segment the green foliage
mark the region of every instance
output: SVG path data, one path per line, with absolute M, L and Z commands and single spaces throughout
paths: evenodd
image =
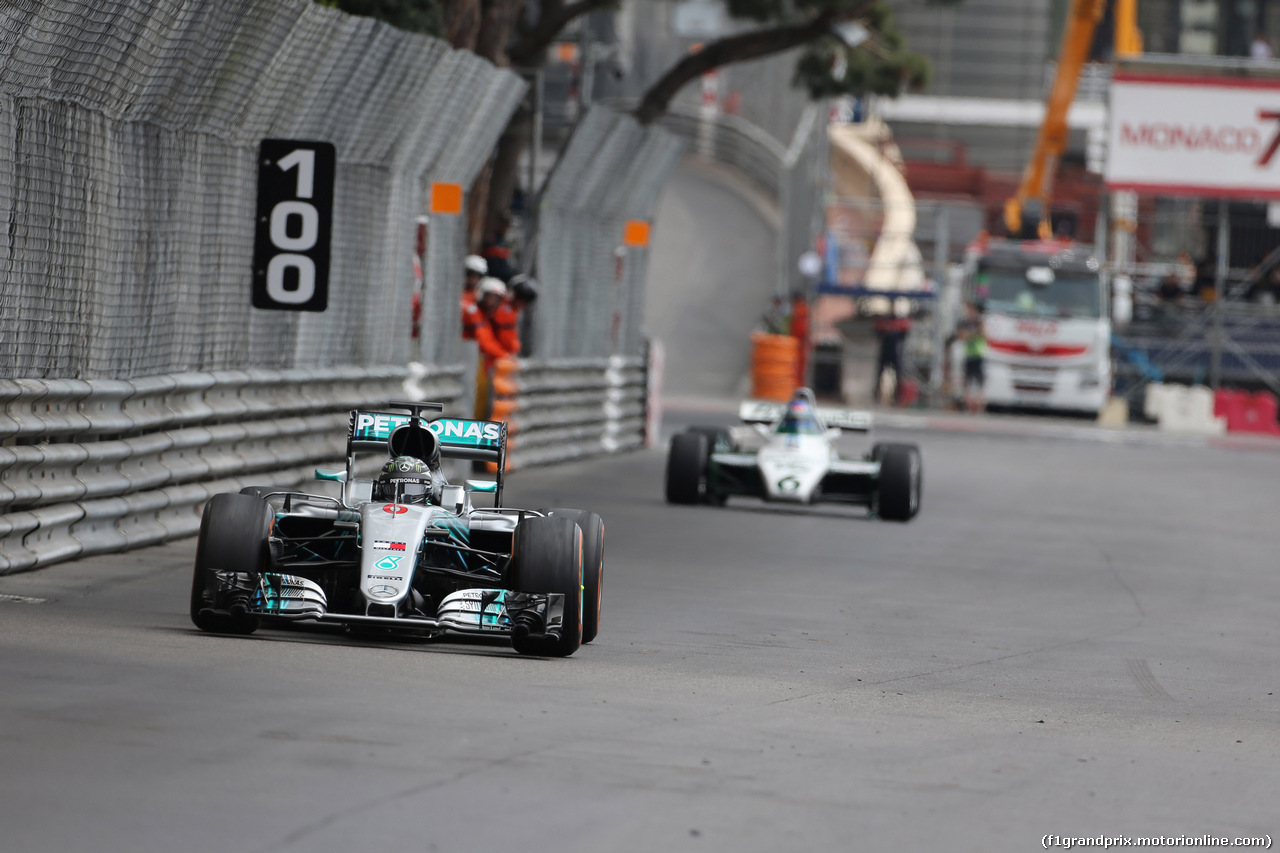
M 865 47 L 850 49 L 835 39 L 826 37 L 808 45 L 797 62 L 794 83 L 808 91 L 814 99 L 843 95 L 874 94 L 896 96 L 906 89 L 919 89 L 929 81 L 930 68 L 924 57 L 905 50 L 899 50 L 880 55 Z M 842 69 L 844 75 L 836 76 Z
M 443 31 L 443 0 L 314 0 L 321 5 L 338 9 L 354 15 L 370 17 L 407 31 L 439 37 Z
M 811 5 L 815 10 L 834 9 L 838 15 L 859 7 L 862 13 L 853 18 L 867 28 L 871 35 L 866 42 L 851 48 L 833 36 L 824 36 L 808 44 L 797 61 L 793 83 L 807 90 L 814 99 L 835 96 L 873 94 L 895 96 L 908 89 L 920 89 L 930 81 L 930 68 L 926 58 L 908 49 L 887 5 L 882 2 L 855 2 L 851 0 L 798 0 L 801 4 Z M 964 0 L 927 0 L 933 5 L 954 5 Z

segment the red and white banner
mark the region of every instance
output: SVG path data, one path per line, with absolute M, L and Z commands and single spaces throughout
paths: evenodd
M 1112 81 L 1106 182 L 1110 190 L 1133 190 L 1145 194 L 1184 195 L 1280 200 L 1280 81 L 1239 78 L 1192 78 L 1118 73 Z

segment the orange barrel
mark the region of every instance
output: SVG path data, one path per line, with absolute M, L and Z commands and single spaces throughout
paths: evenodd
M 752 332 L 752 396 L 758 399 L 787 401 L 798 386 L 797 377 L 800 354 L 799 340 L 789 335 L 777 335 Z

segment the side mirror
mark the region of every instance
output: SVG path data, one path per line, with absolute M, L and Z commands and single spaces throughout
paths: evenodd
M 767 425 L 759 423 L 753 423 L 752 426 L 758 434 L 765 438 L 769 438 L 771 434 L 769 427 Z
M 486 493 L 496 493 L 497 489 L 497 485 L 496 481 L 486 481 L 469 479 L 465 481 L 466 487 L 473 492 Z
M 441 506 L 455 514 L 461 514 L 464 510 L 466 506 L 466 500 L 465 491 L 462 486 L 452 485 L 448 485 L 441 488 Z
M 830 427 L 825 432 L 825 436 L 828 440 L 833 441 L 838 440 L 842 434 L 842 430 L 838 427 Z
M 342 483 L 347 482 L 348 474 L 346 470 L 340 470 L 316 468 L 314 474 L 316 480 L 330 481 Z

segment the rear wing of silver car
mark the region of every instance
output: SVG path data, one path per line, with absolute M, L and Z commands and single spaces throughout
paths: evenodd
M 870 412 L 824 407 L 814 407 L 814 411 L 818 419 L 828 427 L 837 427 L 846 431 L 869 432 L 872 427 L 872 417 Z M 787 403 L 761 400 L 744 400 L 740 406 L 739 417 L 744 423 L 757 423 L 771 425 L 780 420 L 787 410 Z
M 437 450 L 441 457 L 494 463 L 497 471 L 495 505 L 501 506 L 508 430 L 505 422 L 448 418 L 442 417 L 443 405 L 439 403 L 407 402 L 392 402 L 386 407 L 405 410 L 409 413 L 398 413 L 354 410 L 350 413 L 347 448 L 348 464 L 350 469 L 353 454 L 358 451 L 381 451 L 396 455 L 413 455 L 428 461 Z

